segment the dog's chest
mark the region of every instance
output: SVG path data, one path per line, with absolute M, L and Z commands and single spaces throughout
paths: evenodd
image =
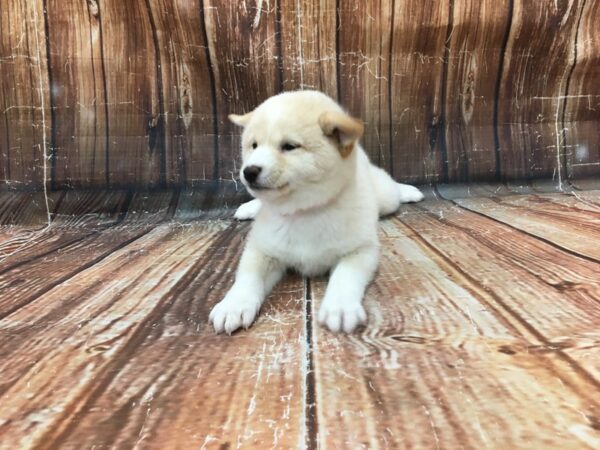
M 255 224 L 253 231 L 253 236 L 262 251 L 307 275 L 314 275 L 325 272 L 337 264 L 341 257 L 353 251 L 372 239 L 376 239 L 375 225 L 371 225 L 370 230 L 365 221 L 353 221 L 343 215 L 324 215 L 315 217 L 287 219 L 276 217 L 260 218 Z

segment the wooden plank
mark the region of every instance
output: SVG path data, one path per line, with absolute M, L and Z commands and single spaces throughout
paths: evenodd
M 214 87 L 211 83 L 210 63 L 208 53 L 204 24 L 201 14 L 201 0 L 180 0 L 174 1 L 150 0 L 148 4 L 155 28 L 160 60 L 159 63 L 164 102 L 164 118 L 166 154 L 166 181 L 168 185 L 184 186 L 200 181 L 213 180 L 216 176 L 217 162 L 215 126 L 215 106 L 209 94 Z
M 133 0 L 131 1 L 111 1 L 99 3 L 102 35 L 111 38 L 102 40 L 102 47 L 106 77 L 106 94 L 108 105 L 109 152 L 108 157 L 108 181 L 110 186 L 157 186 L 164 180 L 165 164 L 164 112 L 158 67 L 157 49 L 154 40 L 156 29 L 152 26 L 151 19 L 145 0 Z
M 125 196 L 112 193 L 103 196 L 96 193 L 91 199 L 88 194 L 78 197 L 72 196 L 61 203 L 58 209 L 57 219 L 51 226 L 40 231 L 27 234 L 23 231 L 19 248 L 7 254 L 10 241 L 0 246 L 0 250 L 6 253 L 0 264 L 0 317 L 4 317 L 24 306 L 38 300 L 41 295 L 66 282 L 83 270 L 100 262 L 117 250 L 142 237 L 155 226 L 173 215 L 176 203 L 173 193 L 148 194 L 138 193 L 131 202 L 124 203 Z M 81 217 L 64 213 L 69 211 L 89 211 Z
M 523 193 L 530 194 L 534 193 L 530 186 L 525 183 L 520 189 L 515 189 L 512 185 L 510 186 L 506 183 L 499 183 L 491 182 L 489 183 L 461 183 L 439 184 L 432 188 L 424 187 L 422 189 L 426 197 L 435 199 L 440 196 L 446 199 L 454 200 L 467 198 L 490 197 L 500 197 L 512 195 L 519 193 Z
M 43 192 L 25 192 L 10 191 L 6 192 L 0 192 L 0 226 L 14 226 L 16 225 L 34 227 L 41 227 L 47 224 L 48 220 L 48 212 L 46 208 L 45 196 Z M 50 212 L 52 212 L 56 203 L 61 197 L 62 193 L 50 193 L 48 196 L 48 205 L 50 208 Z
M 48 212 L 46 208 L 45 194 L 41 192 L 1 192 L 0 197 L 0 271 L 7 266 L 9 260 L 18 259 L 18 255 L 28 251 L 42 240 L 52 237 L 52 233 L 48 233 Z M 48 200 L 48 205 L 51 213 L 62 197 L 62 193 L 50 193 Z
M 228 0 L 209 0 L 204 3 L 204 17 L 215 83 L 215 89 L 219 135 L 219 178 L 225 180 L 238 179 L 240 152 L 240 130 L 227 120 L 228 114 L 249 112 L 260 103 L 281 90 L 281 73 L 279 69 L 280 45 L 278 32 L 276 3 L 260 1 L 242 2 L 232 2 Z
M 50 226 L 47 222 L 42 225 L 42 219 L 47 217 L 43 193 L 28 193 L 10 194 L 4 203 L 3 214 L 6 223 L 17 227 L 0 228 L 0 271 L 5 271 L 14 266 L 36 258 L 40 254 L 55 251 L 96 230 L 103 229 L 122 219 L 127 209 L 128 197 L 125 192 L 81 192 L 71 191 L 66 193 L 62 192 L 54 192 L 49 195 L 48 204 L 51 208 L 50 214 L 53 220 Z M 74 232 L 62 233 L 60 227 L 68 227 L 85 228 L 79 233 Z
M 2 85 L 0 89 L 0 108 L 3 113 L 0 119 L 0 150 L 2 165 L 0 169 L 0 180 L 14 187 L 42 187 L 45 176 L 44 170 L 45 162 L 44 156 L 49 153 L 51 121 L 47 61 L 45 38 L 43 0 L 17 0 L 3 3 L 0 13 L 0 67 L 2 75 Z
M 445 96 L 443 100 L 446 104 L 444 122 L 447 150 L 448 180 L 456 181 L 495 180 L 497 167 L 493 118 L 496 104 L 496 86 L 504 56 L 503 44 L 511 16 L 510 2 L 482 1 L 470 0 L 466 1 L 453 2 L 452 13 L 452 29 L 448 38 L 447 74 L 445 82 Z
M 573 52 L 578 20 L 584 0 L 569 2 L 538 2 L 530 0 L 515 2 L 500 83 L 498 101 L 498 134 L 501 177 L 505 179 L 555 178 L 564 180 L 566 175 L 563 159 L 561 120 L 562 116 L 562 99 L 566 91 L 568 77 L 574 63 Z M 547 34 L 549 29 L 560 29 L 560 33 Z M 539 75 L 543 67 L 544 76 Z
M 450 21 L 449 12 L 449 1 L 436 2 L 432 5 L 421 2 L 406 2 L 394 1 L 392 41 L 391 52 L 393 56 L 391 63 L 391 136 L 393 161 L 392 170 L 394 177 L 400 181 L 415 183 L 424 183 L 440 181 L 444 178 L 443 162 L 445 157 L 439 143 L 444 134 L 442 108 L 442 94 L 445 48 Z
M 311 89 L 316 89 L 324 92 L 332 98 L 337 99 L 336 48 L 336 19 L 337 13 L 335 0 L 324 0 L 320 1 L 308 0 L 283 0 L 279 1 L 280 16 L 282 85 L 284 90 Z
M 390 132 L 390 76 L 393 6 L 393 2 L 368 2 L 340 1 L 339 6 L 339 23 L 337 31 L 338 62 L 339 102 L 354 116 L 362 119 L 365 125 L 365 131 L 362 139 L 364 146 L 372 161 L 390 170 L 392 163 Z
M 53 219 L 52 223 L 56 226 L 75 228 L 79 227 L 84 228 L 105 227 L 113 224 L 125 215 L 128 205 L 131 200 L 131 193 L 122 190 L 104 191 L 67 191 L 61 199 L 53 213 Z
M 596 211 L 596 207 L 600 207 L 600 199 L 599 201 L 600 194 L 600 190 L 591 190 L 589 191 L 577 191 L 572 193 L 573 196 L 577 198 L 581 202 L 587 204 Z
M 427 201 L 422 207 L 406 206 L 404 210 L 418 213 L 398 216 L 402 221 L 459 270 L 496 298 L 513 320 L 525 326 L 546 346 L 559 346 L 567 355 L 570 344 L 563 344 L 570 341 L 576 346 L 578 336 L 598 335 L 600 316 L 598 301 L 600 297 L 599 265 L 507 226 L 444 201 Z M 586 369 L 598 384 L 600 378 L 595 361 L 600 355 L 595 348 L 595 358 L 575 359 L 572 365 Z
M 302 366 L 304 347 L 302 306 L 303 292 L 301 279 L 294 278 L 283 285 L 250 332 L 242 332 L 230 337 L 215 335 L 207 322 L 208 312 L 229 286 L 247 226 L 229 226 L 223 221 L 191 226 L 162 226 L 46 295 L 33 305 L 0 322 L 2 337 L 0 344 L 3 391 L 0 411 L 2 438 L 15 446 L 108 446 L 125 447 L 156 445 L 161 448 L 190 447 L 220 448 L 238 446 L 272 446 L 290 448 L 302 443 Z
M 56 255 L 56 252 L 64 252 L 68 248 L 76 252 L 87 245 L 95 234 L 119 223 L 118 227 L 126 228 L 123 236 L 125 240 L 136 230 L 143 229 L 172 217 L 178 200 L 178 192 L 137 192 L 129 202 L 127 194 L 121 192 L 105 193 L 75 192 L 51 194 L 49 203 L 53 209 L 58 206 L 53 224 L 49 227 L 39 222 L 46 217 L 45 211 L 39 211 L 43 206 L 43 193 L 27 193 L 11 194 L 6 200 L 0 194 L 0 219 L 11 226 L 0 226 L 0 272 L 5 273 L 12 268 L 31 262 L 44 255 Z M 53 277 L 49 276 L 46 281 L 53 282 Z M 80 247 L 71 248 L 77 241 Z M 77 257 L 72 262 L 77 263 Z
M 47 4 L 48 40 L 50 68 L 52 78 L 53 132 L 54 160 L 53 185 L 57 187 L 105 186 L 107 181 L 108 135 L 107 115 L 108 109 L 105 86 L 105 63 L 102 50 L 103 38 L 100 28 L 100 4 L 94 0 L 87 2 L 72 0 L 49 0 Z
M 574 180 L 570 180 L 570 184 L 577 190 L 600 190 L 600 177 L 593 177 L 591 178 L 585 178 Z
M 565 196 L 557 194 L 542 196 L 536 195 L 484 198 L 462 199 L 454 200 L 457 204 L 467 209 L 494 219 L 551 242 L 572 252 L 600 261 L 600 243 L 598 239 L 600 231 L 600 208 L 582 202 L 574 196 Z
M 113 193 L 107 196 L 96 193 L 91 196 L 102 200 L 94 206 L 89 195 L 80 196 L 81 203 L 77 206 L 72 204 L 78 200 L 72 193 L 67 200 L 63 202 L 64 193 L 52 193 L 49 202 L 53 210 L 56 204 L 60 205 L 58 219 L 49 227 L 42 221 L 47 217 L 46 212 L 40 210 L 44 207 L 43 193 L 11 193 L 6 197 L 0 194 L 0 219 L 4 225 L 0 225 L 0 272 L 4 273 L 13 267 L 33 261 L 43 255 L 60 251 L 83 239 L 82 245 L 89 243 L 86 239 L 110 226 L 119 223 L 118 227 L 128 228 L 123 236 L 128 236 L 136 229 L 145 229 L 154 224 L 160 223 L 173 217 L 179 196 L 177 191 L 169 192 L 136 192 L 128 205 L 124 200 L 123 193 Z M 79 217 L 71 217 L 66 212 L 79 210 Z M 70 227 L 75 224 L 79 227 L 74 230 Z M 53 277 L 48 277 L 49 283 Z
M 552 351 L 526 351 L 536 340 L 524 327 L 515 326 L 498 312 L 499 305 L 488 293 L 473 283 L 397 221 L 384 221 L 383 225 L 382 258 L 379 273 L 367 293 L 365 303 L 370 323 L 364 331 L 353 336 L 334 335 L 315 325 L 314 352 L 319 448 L 585 448 L 600 441 L 600 434 L 591 418 L 600 400 L 597 390 L 580 378 Z M 325 282 L 311 283 L 316 300 L 315 314 L 324 291 Z
M 574 68 L 570 75 L 568 88 L 565 94 L 563 120 L 567 167 L 569 178 L 574 179 L 593 177 L 597 179 L 600 174 L 600 131 L 598 125 L 600 118 L 600 90 L 597 83 L 600 78 L 600 42 L 597 38 L 597 25 L 600 21 L 600 3 L 593 1 L 587 1 L 584 5 L 573 50 Z
M 222 184 L 219 186 L 214 185 L 205 187 L 204 189 L 191 189 L 182 191 L 179 200 L 175 214 L 175 220 L 185 221 L 203 219 L 223 219 L 232 218 L 236 208 L 242 203 L 251 200 L 250 196 L 245 190 L 241 184 Z
M 173 218 L 176 206 L 179 200 L 179 191 L 151 191 L 147 192 L 141 191 L 137 191 L 133 196 L 127 208 L 126 214 L 120 226 L 128 228 L 136 226 L 144 226 L 161 223 L 165 221 Z

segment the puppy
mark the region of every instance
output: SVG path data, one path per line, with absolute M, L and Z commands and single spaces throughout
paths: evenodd
M 332 271 L 318 315 L 318 321 L 334 332 L 344 331 L 350 333 L 367 318 L 362 302 L 364 293 L 378 266 L 378 244 L 377 228 L 378 216 L 393 213 L 401 203 L 421 201 L 424 196 L 417 188 L 397 183 L 383 170 L 372 165 L 359 142 L 363 132 L 363 125 L 345 113 L 337 103 L 323 93 L 312 91 L 296 91 L 279 94 L 268 99 L 253 111 L 244 115 L 229 115 L 230 121 L 243 128 L 241 180 L 255 199 L 239 207 L 236 213 L 238 219 L 255 219 L 239 264 L 234 284 L 224 298 L 209 314 L 215 331 L 231 333 L 241 327 L 248 328 L 254 321 L 265 298 L 287 269 L 292 268 L 306 276 L 314 276 Z

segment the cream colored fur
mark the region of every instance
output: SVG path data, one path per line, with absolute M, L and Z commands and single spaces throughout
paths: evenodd
M 232 115 L 229 119 L 243 127 L 241 179 L 255 199 L 239 207 L 236 213 L 238 220 L 255 219 L 238 268 L 234 284 L 225 297 L 211 312 L 210 319 L 216 331 L 231 333 L 241 327 L 248 328 L 254 321 L 265 298 L 287 269 L 292 268 L 307 276 L 332 273 L 318 314 L 318 321 L 333 331 L 351 332 L 368 318 L 362 305 L 363 295 L 377 268 L 379 256 L 377 230 L 378 216 L 393 213 L 401 203 L 421 201 L 423 196 L 417 188 L 397 183 L 383 170 L 372 165 L 359 143 L 363 128 L 361 124 L 347 115 L 338 104 L 324 94 L 314 91 L 295 91 L 271 97 L 250 113 L 242 116 Z M 253 185 L 246 180 L 244 170 L 252 166 L 260 167 L 261 171 Z

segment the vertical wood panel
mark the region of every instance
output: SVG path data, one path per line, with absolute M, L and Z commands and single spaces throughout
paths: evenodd
M 391 168 L 390 141 L 390 88 L 389 84 L 391 55 L 390 50 L 392 28 L 393 2 L 381 1 L 358 2 L 342 0 L 339 4 L 338 49 L 338 59 L 340 103 L 353 115 L 362 119 L 365 124 L 365 132 L 362 142 L 372 161 L 387 168 Z
M 284 90 L 307 89 L 316 89 L 324 92 L 333 98 L 337 98 L 336 63 L 336 16 L 337 12 L 335 0 L 280 0 L 282 84 Z
M 443 136 L 442 97 L 444 50 L 449 28 L 449 0 L 432 3 L 403 0 L 395 0 L 393 25 L 391 79 L 392 140 L 393 158 L 392 165 L 394 178 L 409 182 L 433 182 L 443 179 L 443 154 L 440 142 Z
M 502 44 L 510 18 L 510 3 L 491 0 L 464 0 L 453 2 L 452 30 L 447 44 L 448 48 L 446 87 L 444 123 L 445 127 L 448 163 L 448 180 L 457 181 L 490 180 L 496 177 L 496 158 L 493 121 L 496 89 L 496 82 L 504 55 Z
M 590 177 L 600 173 L 600 68 L 600 45 L 596 36 L 600 10 L 597 0 L 524 1 L 448 0 L 431 5 L 411 0 L 379 0 L 361 3 L 344 0 L 249 0 L 241 2 L 218 0 L 103 0 L 5 0 L 0 11 L 0 111 L 0 181 L 39 187 L 43 179 L 43 141 L 56 158 L 47 161 L 55 187 L 198 185 L 238 177 L 240 131 L 226 120 L 227 114 L 245 112 L 282 90 L 318 88 L 335 98 L 366 123 L 364 144 L 373 161 L 394 172 L 398 180 L 417 182 L 529 179 L 540 177 Z
M 160 89 L 157 71 L 158 63 L 153 35 L 156 31 L 149 16 L 149 11 L 145 0 L 112 0 L 100 3 L 102 34 L 107 37 L 102 43 L 106 73 L 106 87 L 109 109 L 108 117 L 109 131 L 109 185 L 158 185 L 161 180 L 161 163 L 164 164 L 164 155 L 160 153 L 164 146 L 164 121 L 161 115 Z
M 150 0 L 149 3 L 156 28 L 160 59 L 160 73 L 163 90 L 166 155 L 166 182 L 170 185 L 182 185 L 213 179 L 216 167 L 215 152 L 216 137 L 213 125 L 214 107 L 211 94 L 210 66 L 207 57 L 207 48 L 201 11 L 202 6 L 200 0 Z
M 598 33 L 600 21 L 600 2 L 592 0 L 586 0 L 577 32 L 577 39 L 573 50 L 576 63 L 569 82 L 565 100 L 564 128 L 565 132 L 565 147 L 568 172 L 568 176 L 574 178 L 600 176 L 600 41 Z
M 573 63 L 573 46 L 578 17 L 583 1 L 569 1 L 543 2 L 530 0 L 515 2 L 509 37 L 506 50 L 498 102 L 498 129 L 501 170 L 503 179 L 528 179 L 536 177 L 557 177 L 564 174 L 561 150 L 561 137 L 560 123 L 562 111 L 561 96 L 565 93 L 567 77 Z
M 47 0 L 47 12 L 50 68 L 52 75 L 52 102 L 54 111 L 53 136 L 54 156 L 53 185 L 57 187 L 70 186 L 102 186 L 106 184 L 106 166 L 108 133 L 107 122 L 107 112 L 102 41 L 100 26 L 100 5 L 94 0 L 87 2 L 79 0 Z
M 17 187 L 30 186 L 41 187 L 44 179 L 44 157 L 49 143 L 51 120 L 48 87 L 48 75 L 43 6 L 43 0 L 12 0 L 2 2 L 0 9 L 0 81 L 2 85 L 0 97 L 0 108 L 3 113 L 0 119 L 3 123 L 0 127 L 0 149 L 2 166 L 0 170 L 0 179 Z
M 279 39 L 277 21 L 277 3 L 260 0 L 237 2 L 226 0 L 204 0 L 205 20 L 211 59 L 213 63 L 218 115 L 219 139 L 219 178 L 225 180 L 231 180 L 238 177 L 239 165 L 239 140 L 240 130 L 228 121 L 227 115 L 231 113 L 242 113 L 250 111 L 267 98 L 281 90 L 281 74 L 279 70 Z

